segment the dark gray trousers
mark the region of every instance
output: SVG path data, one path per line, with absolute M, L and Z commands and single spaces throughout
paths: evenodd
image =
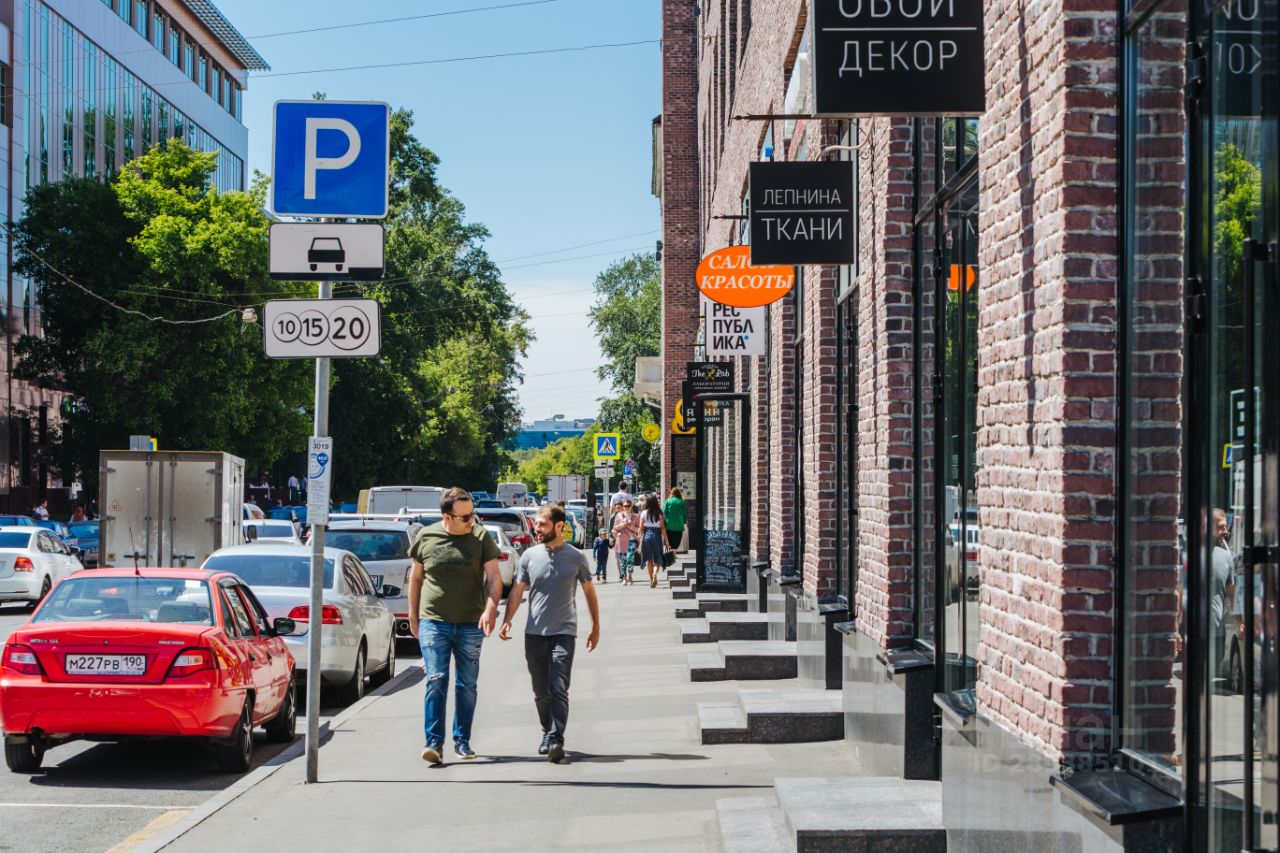
M 563 743 L 568 714 L 568 698 L 576 638 L 571 635 L 543 636 L 525 633 L 526 660 L 531 679 L 536 707 L 544 735 L 548 735 L 555 741 Z

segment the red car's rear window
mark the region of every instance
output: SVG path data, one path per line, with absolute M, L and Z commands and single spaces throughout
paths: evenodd
M 213 619 L 208 582 L 200 580 L 146 577 L 89 577 L 67 578 L 55 588 L 33 618 L 31 622 L 102 622 L 125 621 L 213 625 Z

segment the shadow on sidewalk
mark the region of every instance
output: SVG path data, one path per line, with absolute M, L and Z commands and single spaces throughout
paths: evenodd
M 589 788 L 613 788 L 642 790 L 773 790 L 773 784 L 686 783 L 671 783 L 573 780 L 517 779 L 443 779 L 344 779 L 322 780 L 318 785 L 365 784 L 442 784 L 515 785 L 541 787 L 563 786 Z

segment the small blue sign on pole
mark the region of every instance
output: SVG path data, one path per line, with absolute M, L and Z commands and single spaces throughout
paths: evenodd
M 385 218 L 389 207 L 388 182 L 390 150 L 390 106 L 382 102 L 307 101 L 278 101 L 274 106 L 273 129 L 272 208 L 276 215 L 347 218 Z

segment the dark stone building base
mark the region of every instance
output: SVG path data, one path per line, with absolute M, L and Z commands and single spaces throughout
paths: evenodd
M 905 650 L 888 652 L 856 629 L 855 623 L 843 623 L 838 628 L 842 640 L 843 690 L 846 737 L 868 775 L 919 779 L 938 779 L 937 750 L 934 730 L 935 708 L 933 702 L 934 669 L 931 660 L 918 652 Z

